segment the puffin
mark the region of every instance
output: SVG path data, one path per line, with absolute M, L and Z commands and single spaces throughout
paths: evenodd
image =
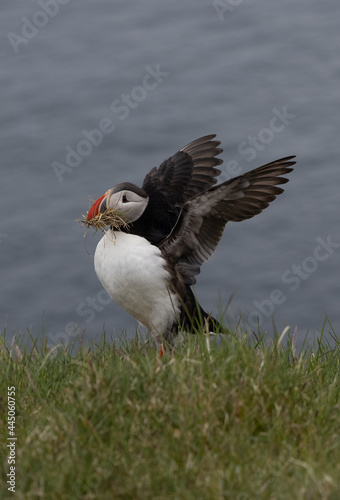
M 238 222 L 249 219 L 262 212 L 284 190 L 278 186 L 287 183 L 288 179 L 283 176 L 291 172 L 295 156 L 289 156 L 279 159 L 221 183 L 217 185 L 217 178 L 222 172 L 217 168 L 223 161 L 218 157 L 223 151 L 214 133 L 192 141 L 147 174 L 141 187 L 129 182 L 117 184 L 94 202 L 87 214 L 87 222 L 109 209 L 115 209 L 127 224 L 118 230 L 112 227 L 106 231 L 96 248 L 94 256 L 95 271 L 103 287 L 116 303 L 150 331 L 159 342 L 174 345 L 177 335 L 182 331 L 197 332 L 200 324 L 211 332 L 220 332 L 226 329 L 200 306 L 191 288 L 195 283 L 202 264 L 211 257 L 222 237 L 227 222 Z

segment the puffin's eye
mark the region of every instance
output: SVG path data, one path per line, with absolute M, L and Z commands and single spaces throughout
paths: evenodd
M 125 193 L 122 197 L 122 203 L 127 203 L 128 201 L 126 194 Z

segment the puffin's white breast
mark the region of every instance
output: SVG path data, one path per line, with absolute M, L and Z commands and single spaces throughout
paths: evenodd
M 179 313 L 179 301 L 176 295 L 169 290 L 168 286 L 170 274 L 165 268 L 165 261 L 160 250 L 145 239 L 139 236 L 118 231 L 109 231 L 100 241 L 97 246 L 94 258 L 95 269 L 98 277 L 108 294 L 123 308 L 140 322 L 155 333 L 162 335 L 166 330 L 172 326 Z

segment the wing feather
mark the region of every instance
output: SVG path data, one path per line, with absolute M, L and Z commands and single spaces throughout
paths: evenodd
M 216 184 L 216 178 L 221 172 L 215 167 L 221 164 L 222 160 L 215 157 L 222 152 L 219 141 L 213 140 L 216 135 L 208 135 L 191 142 L 165 161 L 157 168 L 153 168 L 147 175 L 144 180 L 142 189 L 146 192 L 149 198 L 148 206 L 141 218 L 134 223 L 134 234 L 141 234 L 154 244 L 159 244 L 171 231 L 175 225 L 184 203 L 201 192 L 210 188 Z
M 241 221 L 252 217 L 258 214 L 268 206 L 284 190 L 277 185 L 288 183 L 288 178 L 280 177 L 294 170 L 291 168 L 295 163 L 293 155 L 272 162 L 199 193 L 184 204 L 176 224 L 171 232 L 160 245 L 162 252 L 172 259 L 176 259 L 176 268 L 188 285 L 193 285 L 196 281 L 195 277 L 200 271 L 200 267 L 204 261 L 208 260 L 216 248 L 222 236 L 226 223 L 230 221 Z
M 217 182 L 216 177 L 222 172 L 215 168 L 223 162 L 220 158 L 216 158 L 223 150 L 219 148 L 220 142 L 212 140 L 217 136 L 211 134 L 200 138 L 188 144 L 175 154 L 166 160 L 157 168 L 153 168 L 144 179 L 143 188 L 150 196 L 164 198 L 165 204 L 176 205 L 181 207 L 188 199 L 202 191 L 210 188 Z

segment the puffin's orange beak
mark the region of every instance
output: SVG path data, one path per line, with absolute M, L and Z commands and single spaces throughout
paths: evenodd
M 96 200 L 89 210 L 87 217 L 88 222 L 89 221 L 101 212 L 103 212 L 107 207 L 106 203 L 107 197 L 106 193 L 102 196 Z

